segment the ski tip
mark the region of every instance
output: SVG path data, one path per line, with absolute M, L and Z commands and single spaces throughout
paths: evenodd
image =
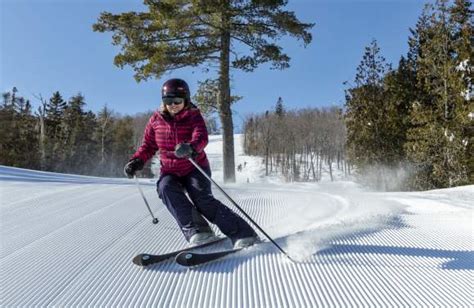
M 189 252 L 181 252 L 183 253 L 179 253 L 175 258 L 175 262 L 179 264 L 180 265 L 188 267 L 193 265 L 193 263 L 192 261 L 194 256 L 193 253 Z
M 230 249 L 214 252 L 207 253 L 187 252 L 182 252 L 175 257 L 175 262 L 180 265 L 187 267 L 193 267 L 208 263 L 222 258 L 233 253 L 236 253 L 244 248 L 233 248 L 235 249 Z
M 148 265 L 148 261 L 150 260 L 150 256 L 147 254 L 140 254 L 136 256 L 135 256 L 132 261 L 135 265 L 141 266 L 145 266 Z

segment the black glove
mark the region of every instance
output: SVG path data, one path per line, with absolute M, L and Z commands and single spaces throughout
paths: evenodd
M 175 156 L 179 158 L 188 158 L 192 157 L 193 158 L 195 157 L 196 153 L 192 147 L 189 143 L 180 143 L 182 144 L 178 144 L 175 148 Z
M 142 170 L 144 166 L 144 162 L 139 158 L 135 158 L 133 159 L 132 159 L 125 165 L 124 170 L 125 175 L 129 178 L 133 178 L 133 175 L 134 177 L 136 171 L 141 170 Z

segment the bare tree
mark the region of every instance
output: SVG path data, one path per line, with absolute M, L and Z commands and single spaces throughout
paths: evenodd
M 39 119 L 38 123 L 39 125 L 39 139 L 40 161 L 40 168 L 41 170 L 45 170 L 46 166 L 46 147 L 45 143 L 46 139 L 46 128 L 45 124 L 46 108 L 47 102 L 43 98 L 41 94 L 37 94 L 39 95 L 33 95 L 40 101 L 41 105 L 38 108 L 37 114 Z
M 333 164 L 337 162 L 338 166 L 345 164 L 345 127 L 340 109 L 335 108 L 327 109 L 307 109 L 296 111 L 287 111 L 284 115 L 268 112 L 263 115 L 251 116 L 244 125 L 244 148 L 247 154 L 262 156 L 265 164 L 266 176 L 279 171 L 287 181 L 321 181 L 323 165 L 324 161 L 328 167 L 328 172 L 332 180 L 334 180 L 334 169 Z

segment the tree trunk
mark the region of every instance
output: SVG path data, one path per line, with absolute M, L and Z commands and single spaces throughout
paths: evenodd
M 39 134 L 40 132 L 39 140 L 40 162 L 40 169 L 42 170 L 46 170 L 46 133 L 45 121 L 46 109 L 46 100 L 45 102 L 40 94 L 39 98 L 41 102 L 42 105 L 40 106 L 38 110 L 40 125 L 40 129 Z
M 311 162 L 310 171 L 312 172 L 313 180 L 313 181 L 317 181 L 317 176 L 316 176 L 314 164 L 315 164 L 315 156 L 314 151 L 311 151 L 311 157 L 310 155 Z M 316 162 L 317 164 L 317 161 Z
M 329 157 L 328 162 L 330 175 L 331 181 L 334 181 L 332 169 L 332 159 L 330 158 Z
M 102 126 L 101 135 L 101 163 L 102 165 L 105 161 L 105 125 Z
M 39 140 L 40 142 L 39 146 L 40 150 L 40 169 L 42 170 L 46 170 L 46 158 L 45 139 L 45 125 L 44 116 L 44 112 L 45 111 L 41 111 L 40 116 L 40 136 Z M 44 110 L 44 106 L 43 109 Z
M 234 149 L 233 122 L 230 104 L 230 82 L 229 78 L 230 42 L 230 33 L 224 30 L 221 36 L 220 70 L 219 73 L 219 95 L 218 97 L 219 113 L 222 125 L 223 133 L 223 146 L 224 176 L 224 182 L 235 182 L 235 172 Z M 223 14 L 223 25 L 227 25 L 227 17 Z
M 269 174 L 269 151 L 268 146 L 266 146 L 265 153 L 265 175 L 268 176 Z
M 322 164 L 324 159 L 323 156 L 322 151 L 320 151 L 319 162 L 319 180 L 323 179 L 322 178 Z
M 101 164 L 104 164 L 105 162 L 105 141 L 106 131 L 108 119 L 109 119 L 107 114 L 106 113 L 104 123 L 102 124 L 101 131 Z

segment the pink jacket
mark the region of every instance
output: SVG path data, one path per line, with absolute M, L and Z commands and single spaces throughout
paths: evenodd
M 177 158 L 174 154 L 175 146 L 180 143 L 190 143 L 194 150 L 198 153 L 195 160 L 201 167 L 210 166 L 204 149 L 208 142 L 208 134 L 205 123 L 199 110 L 193 104 L 191 108 L 183 110 L 174 117 L 158 111 L 153 114 L 146 126 L 143 139 L 142 144 L 131 158 L 139 158 L 146 162 L 158 151 L 160 156 L 161 166 L 161 175 L 172 174 L 179 176 L 185 176 L 191 172 L 195 168 L 189 160 Z

